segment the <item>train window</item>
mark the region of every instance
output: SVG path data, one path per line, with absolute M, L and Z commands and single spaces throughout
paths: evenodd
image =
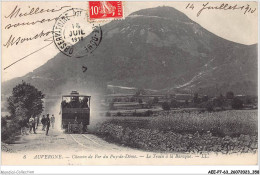
M 79 102 L 81 103 L 81 107 L 84 108 L 88 108 L 89 106 L 88 101 L 89 103 L 89 101 L 87 97 L 85 97 Z
M 88 97 L 72 97 L 70 98 L 66 98 L 63 100 L 61 106 L 62 104 L 62 108 L 89 108 L 89 101 Z

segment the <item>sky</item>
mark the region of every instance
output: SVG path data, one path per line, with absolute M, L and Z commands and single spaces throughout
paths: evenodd
M 88 9 L 88 2 L 2 2 L 2 58 L 2 82 L 17 77 L 23 76 L 44 64 L 50 59 L 60 52 L 59 51 L 54 43 L 46 46 L 50 41 L 44 41 L 48 38 L 52 38 L 51 34 L 34 40 L 21 42 L 17 45 L 10 46 L 6 46 L 7 41 L 13 37 L 15 42 L 19 37 L 24 38 L 32 37 L 38 34 L 43 33 L 47 34 L 48 31 L 52 31 L 55 21 L 40 23 L 33 25 L 21 26 L 8 28 L 5 26 L 22 23 L 38 21 L 44 19 L 52 19 L 60 15 L 67 10 L 73 7 L 74 8 Z M 254 44 L 258 42 L 258 7 L 256 2 L 228 2 L 229 5 L 240 7 L 243 6 L 251 8 L 252 10 L 257 9 L 252 14 L 251 11 L 244 14 L 245 10 L 216 10 L 218 9 L 204 10 L 198 17 L 197 14 L 206 2 L 152 2 L 124 2 L 123 4 L 125 17 L 131 13 L 142 9 L 163 6 L 168 6 L 173 7 L 187 15 L 191 19 L 196 22 L 209 31 L 225 39 L 239 43 L 249 45 Z M 61 10 L 53 13 L 47 12 L 34 15 L 25 15 L 9 18 L 11 13 L 17 6 L 16 10 L 23 14 L 38 7 L 41 9 L 59 9 L 63 6 L 71 6 L 69 7 L 65 7 Z M 214 7 L 219 6 L 225 2 L 209 2 L 208 6 Z M 3 68 L 30 54 L 31 55 L 10 67 L 4 70 Z M 99 21 L 98 24 L 103 25 L 111 21 Z M 192 4 L 194 8 L 186 8 L 189 3 Z M 45 48 L 33 54 L 33 52 L 45 46 Z

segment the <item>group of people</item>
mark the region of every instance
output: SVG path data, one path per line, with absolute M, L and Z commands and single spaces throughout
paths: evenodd
M 46 135 L 48 135 L 49 129 L 51 124 L 52 128 L 54 128 L 55 118 L 53 114 L 51 118 L 50 119 L 49 114 L 48 115 L 47 113 L 46 118 L 44 114 L 41 120 L 42 126 L 42 130 L 45 131 L 46 131 Z M 36 134 L 36 130 L 38 129 L 40 119 L 37 116 L 33 118 L 32 115 L 29 119 L 29 129 L 30 129 L 29 131 L 31 134 L 33 130 L 34 134 Z

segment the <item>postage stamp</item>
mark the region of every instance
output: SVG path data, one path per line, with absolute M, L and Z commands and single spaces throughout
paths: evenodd
M 124 16 L 123 9 L 123 5 L 122 1 L 91 1 L 90 0 L 88 9 L 89 11 L 89 19 L 90 21 L 97 20 L 104 20 L 122 19 Z
M 91 53 L 98 47 L 102 39 L 102 31 L 100 26 L 94 24 L 90 24 L 87 20 L 87 14 L 85 10 L 77 8 L 73 8 L 68 10 L 61 14 L 55 23 L 53 27 L 53 40 L 57 48 L 63 53 L 68 56 L 77 58 L 82 57 Z

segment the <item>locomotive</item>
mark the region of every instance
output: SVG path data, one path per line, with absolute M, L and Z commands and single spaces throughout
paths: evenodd
M 82 133 L 87 131 L 87 127 L 90 123 L 90 100 L 91 96 L 84 95 L 80 95 L 77 91 L 72 91 L 70 95 L 64 95 L 62 96 L 61 109 L 61 116 L 62 122 L 61 120 L 62 128 L 68 133 Z

